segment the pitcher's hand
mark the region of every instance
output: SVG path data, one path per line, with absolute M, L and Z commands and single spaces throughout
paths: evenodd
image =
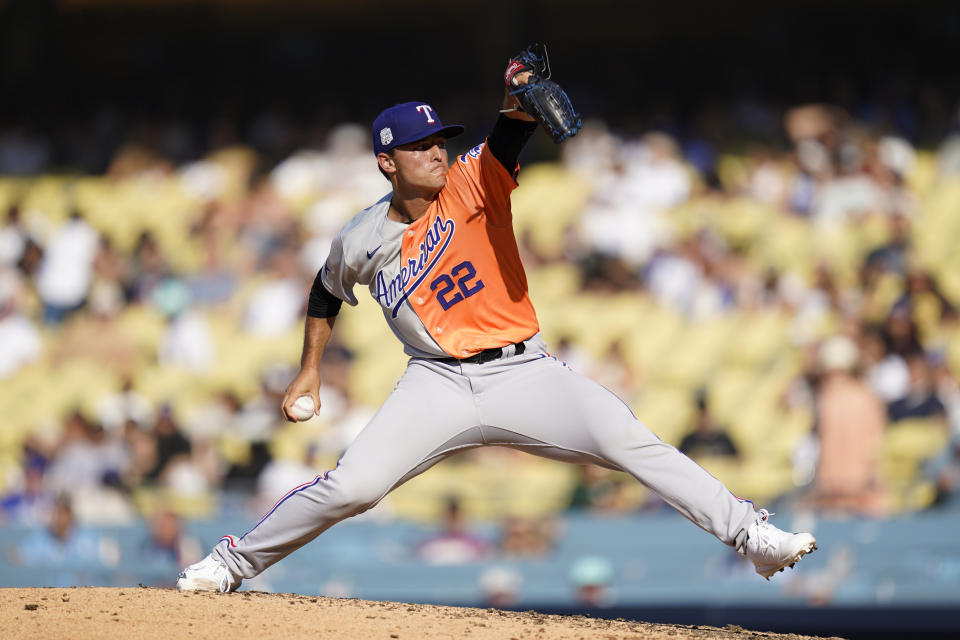
M 290 383 L 286 389 L 281 408 L 285 419 L 292 422 L 296 422 L 297 420 L 292 412 L 292 408 L 297 399 L 301 396 L 308 395 L 312 397 L 314 403 L 315 411 L 319 413 L 320 405 L 318 393 L 321 381 L 318 371 L 312 367 L 307 369 L 302 369 L 294 380 Z

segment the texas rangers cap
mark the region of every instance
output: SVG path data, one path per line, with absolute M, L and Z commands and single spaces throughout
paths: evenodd
M 373 145 L 375 154 L 388 151 L 396 147 L 439 133 L 448 138 L 458 135 L 464 131 L 464 127 L 460 125 L 443 125 L 435 110 L 428 104 L 421 102 L 407 102 L 392 106 L 382 111 L 374 121 L 372 129 Z

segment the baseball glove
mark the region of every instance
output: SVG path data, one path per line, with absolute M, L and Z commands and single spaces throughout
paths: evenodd
M 538 121 L 553 139 L 555 143 L 559 143 L 575 135 L 582 126 L 581 116 L 575 110 L 568 96 L 558 84 L 550 79 L 551 73 L 546 47 L 535 42 L 509 61 L 504 78 L 508 88 L 508 93 L 516 97 L 523 110 Z M 517 76 L 526 70 L 532 72 L 526 83 L 521 83 Z

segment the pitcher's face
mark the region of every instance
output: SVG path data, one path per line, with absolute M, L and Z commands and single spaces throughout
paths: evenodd
M 448 156 L 446 148 L 446 138 L 440 134 L 434 134 L 425 138 L 395 148 L 392 155 L 380 154 L 377 159 L 382 169 L 389 175 L 396 175 L 399 186 L 425 189 L 437 191 L 445 187 L 448 169 Z

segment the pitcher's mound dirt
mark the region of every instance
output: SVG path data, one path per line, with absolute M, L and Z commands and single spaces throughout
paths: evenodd
M 0 638 L 70 639 L 75 640 L 118 638 L 125 640 L 194 638 L 236 640 L 273 638 L 323 640 L 421 640 L 511 640 L 610 640 L 755 639 L 796 640 L 807 636 L 753 632 L 734 627 L 679 626 L 511 612 L 477 609 L 246 592 L 227 594 L 191 594 L 156 588 L 0 588 Z

